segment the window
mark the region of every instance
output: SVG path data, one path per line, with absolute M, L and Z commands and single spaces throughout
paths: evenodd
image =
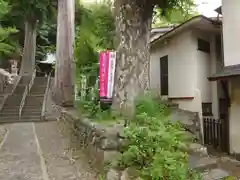
M 202 103 L 202 115 L 205 116 L 212 116 L 213 115 L 212 112 L 212 103 Z
M 161 83 L 160 81 L 161 87 L 161 95 L 167 96 L 168 94 L 168 87 L 169 89 L 168 85 L 169 87 L 168 80 L 168 56 L 163 56 L 165 57 L 161 57 L 160 60 L 160 75 Z
M 205 52 L 206 53 L 210 53 L 210 43 L 202 39 L 198 39 L 198 50 L 201 51 Z

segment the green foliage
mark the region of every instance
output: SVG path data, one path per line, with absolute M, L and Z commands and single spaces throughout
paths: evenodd
M 23 48 L 24 44 L 25 26 L 25 22 L 28 21 L 31 25 L 35 27 L 37 31 L 37 39 L 36 44 L 37 42 L 36 55 L 38 60 L 40 60 L 49 52 L 55 50 L 56 38 L 56 16 L 57 0 L 40 0 L 42 1 L 34 0 L 5 0 L 10 6 L 8 12 L 3 16 L 1 25 L 4 27 L 10 27 L 15 26 L 19 31 L 8 37 L 8 40 L 15 50 L 14 54 L 10 54 L 10 56 L 14 56 L 18 59 L 21 59 L 21 49 Z
M 76 14 L 81 15 L 81 19 L 78 16 L 76 24 L 78 24 L 76 29 L 75 52 L 75 56 L 77 67 L 78 73 L 85 74 L 90 74 L 90 76 L 97 76 L 98 62 L 98 53 L 100 50 L 111 49 L 113 48 L 114 24 L 114 18 L 111 12 L 109 4 L 104 3 L 98 4 L 93 4 L 87 7 L 85 7 L 81 4 L 77 6 Z
M 9 40 L 9 37 L 10 35 L 18 32 L 15 28 L 11 27 L 7 27 L 7 28 L 0 27 L 0 57 L 7 56 L 15 51 L 17 51 L 16 50 L 18 46 L 17 44 Z M 9 9 L 8 2 L 7 4 L 4 0 L 0 0 L 0 19 L 2 19 L 5 14 L 8 13 Z
M 5 0 L 11 5 L 7 12 L 3 16 L 1 22 L 2 27 L 6 28 L 11 27 L 15 27 L 19 31 L 10 35 L 6 40 L 13 46 L 15 50 L 14 54 L 10 54 L 10 56 L 14 56 L 17 60 L 21 58 L 21 50 L 24 45 L 24 40 L 25 22 L 26 20 L 30 21 L 34 25 L 36 25 L 37 31 L 37 37 L 36 42 L 37 46 L 36 51 L 36 56 L 37 60 L 41 60 L 45 57 L 47 53 L 55 51 L 56 43 L 56 34 L 57 30 L 56 29 L 57 25 L 56 16 L 56 10 L 57 2 L 56 0 L 52 1 L 42 0 L 44 1 L 36 1 L 32 0 L 26 1 L 22 0 L 18 1 L 14 0 Z M 37 13 L 33 16 L 29 16 L 29 14 L 34 14 L 32 13 Z M 39 15 L 38 11 L 42 11 Z M 27 18 L 30 17 L 31 19 Z M 1 16 L 1 11 L 0 14 Z
M 222 180 L 236 180 L 236 177 L 231 176 L 227 176 L 227 177 L 222 178 Z
M 36 58 L 38 60 L 42 60 L 46 57 L 47 53 L 55 53 L 56 51 L 56 43 L 57 27 L 56 20 L 51 20 L 44 22 L 37 31 L 37 41 Z
M 153 21 L 153 27 L 158 27 L 170 25 L 177 25 L 182 23 L 186 21 L 194 16 L 198 15 L 198 13 L 196 9 L 196 6 L 193 1 L 189 0 L 186 1 L 182 0 L 181 4 L 179 4 L 174 8 L 168 8 L 166 12 L 162 9 L 156 7 L 154 10 Z M 164 12 L 164 16 L 163 14 Z
M 123 152 L 120 161 L 120 166 L 125 167 L 136 167 L 140 172 L 141 178 L 145 180 L 166 180 L 164 179 L 173 180 L 184 180 L 189 179 L 194 180 L 199 179 L 198 175 L 189 170 L 188 166 L 187 145 L 190 141 L 180 124 L 170 122 L 168 114 L 169 114 L 168 108 L 165 105 L 156 103 L 150 95 L 146 95 L 136 101 L 136 114 L 130 125 L 125 129 L 125 135 L 128 141 L 127 146 L 123 148 Z
M 13 0 L 8 0 L 8 2 L 11 6 L 12 15 L 14 16 L 14 15 L 22 17 L 23 19 L 28 21 L 32 23 L 32 25 L 35 25 L 37 21 L 41 24 L 41 23 L 45 22 L 46 19 L 49 19 L 53 17 L 56 13 L 57 0 Z

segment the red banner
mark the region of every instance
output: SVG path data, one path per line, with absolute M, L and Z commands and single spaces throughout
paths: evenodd
M 100 52 L 99 57 L 99 80 L 100 98 L 112 98 L 113 86 L 114 80 L 115 64 L 116 52 L 106 51 L 104 52 Z

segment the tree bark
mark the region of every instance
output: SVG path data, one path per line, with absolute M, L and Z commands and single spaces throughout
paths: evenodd
M 28 20 L 25 23 L 25 33 L 24 46 L 23 55 L 21 63 L 20 71 L 20 75 L 32 75 L 33 71 L 34 71 L 35 63 L 36 45 L 36 21 L 32 21 Z
M 153 6 L 151 3 L 147 3 L 143 4 L 143 1 L 135 0 L 116 0 L 115 6 L 116 28 L 116 32 L 117 54 L 116 69 L 114 90 L 113 103 L 113 108 L 118 110 L 126 115 L 132 115 L 134 112 L 134 101 L 137 96 L 141 93 L 148 89 L 149 85 L 149 62 L 150 64 L 149 45 L 151 24 L 152 20 Z
M 73 47 L 74 39 L 74 13 L 71 11 L 74 11 L 73 7 L 74 0 L 58 0 L 58 16 L 57 39 L 56 62 L 55 75 L 54 90 L 53 94 L 53 98 L 56 104 L 63 106 L 73 106 L 74 104 L 74 74 L 75 76 L 74 67 Z

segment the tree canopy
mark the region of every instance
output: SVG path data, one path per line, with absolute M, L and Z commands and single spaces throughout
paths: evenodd
M 96 71 L 98 60 L 98 52 L 102 50 L 109 49 L 113 49 L 113 40 L 115 28 L 114 25 L 114 19 L 113 15 L 111 11 L 111 7 L 106 3 L 99 3 L 95 4 L 92 4 L 88 6 L 83 6 L 85 5 L 80 4 L 76 10 L 77 14 L 81 14 L 81 18 L 79 18 L 76 22 L 77 25 L 76 30 L 75 56 L 79 73 L 87 73 L 90 71 Z
M 29 21 L 30 22 L 34 23 L 38 21 L 39 23 L 43 23 L 46 19 L 52 18 L 56 10 L 57 1 L 55 0 L 40 0 L 42 1 L 34 0 L 8 0 L 9 4 L 10 4 L 12 9 L 11 11 L 13 16 L 15 15 L 23 17 L 24 19 Z
M 10 39 L 10 35 L 17 33 L 17 29 L 12 26 L 8 26 L 6 27 L 1 27 L 0 30 L 0 55 L 1 59 L 8 56 L 16 51 L 16 43 Z M 2 20 L 2 19 L 6 13 L 8 13 L 10 8 L 9 7 L 8 3 L 3 0 L 0 0 L 0 20 Z
M 156 8 L 154 9 L 153 18 L 153 27 L 157 27 L 169 25 L 177 25 L 182 23 L 186 21 L 192 17 L 196 15 L 198 15 L 198 13 L 196 9 L 196 5 L 192 2 L 190 4 L 184 3 L 185 5 L 182 6 L 175 9 L 170 9 L 166 12 L 164 16 L 162 16 L 162 10 L 158 8 Z

